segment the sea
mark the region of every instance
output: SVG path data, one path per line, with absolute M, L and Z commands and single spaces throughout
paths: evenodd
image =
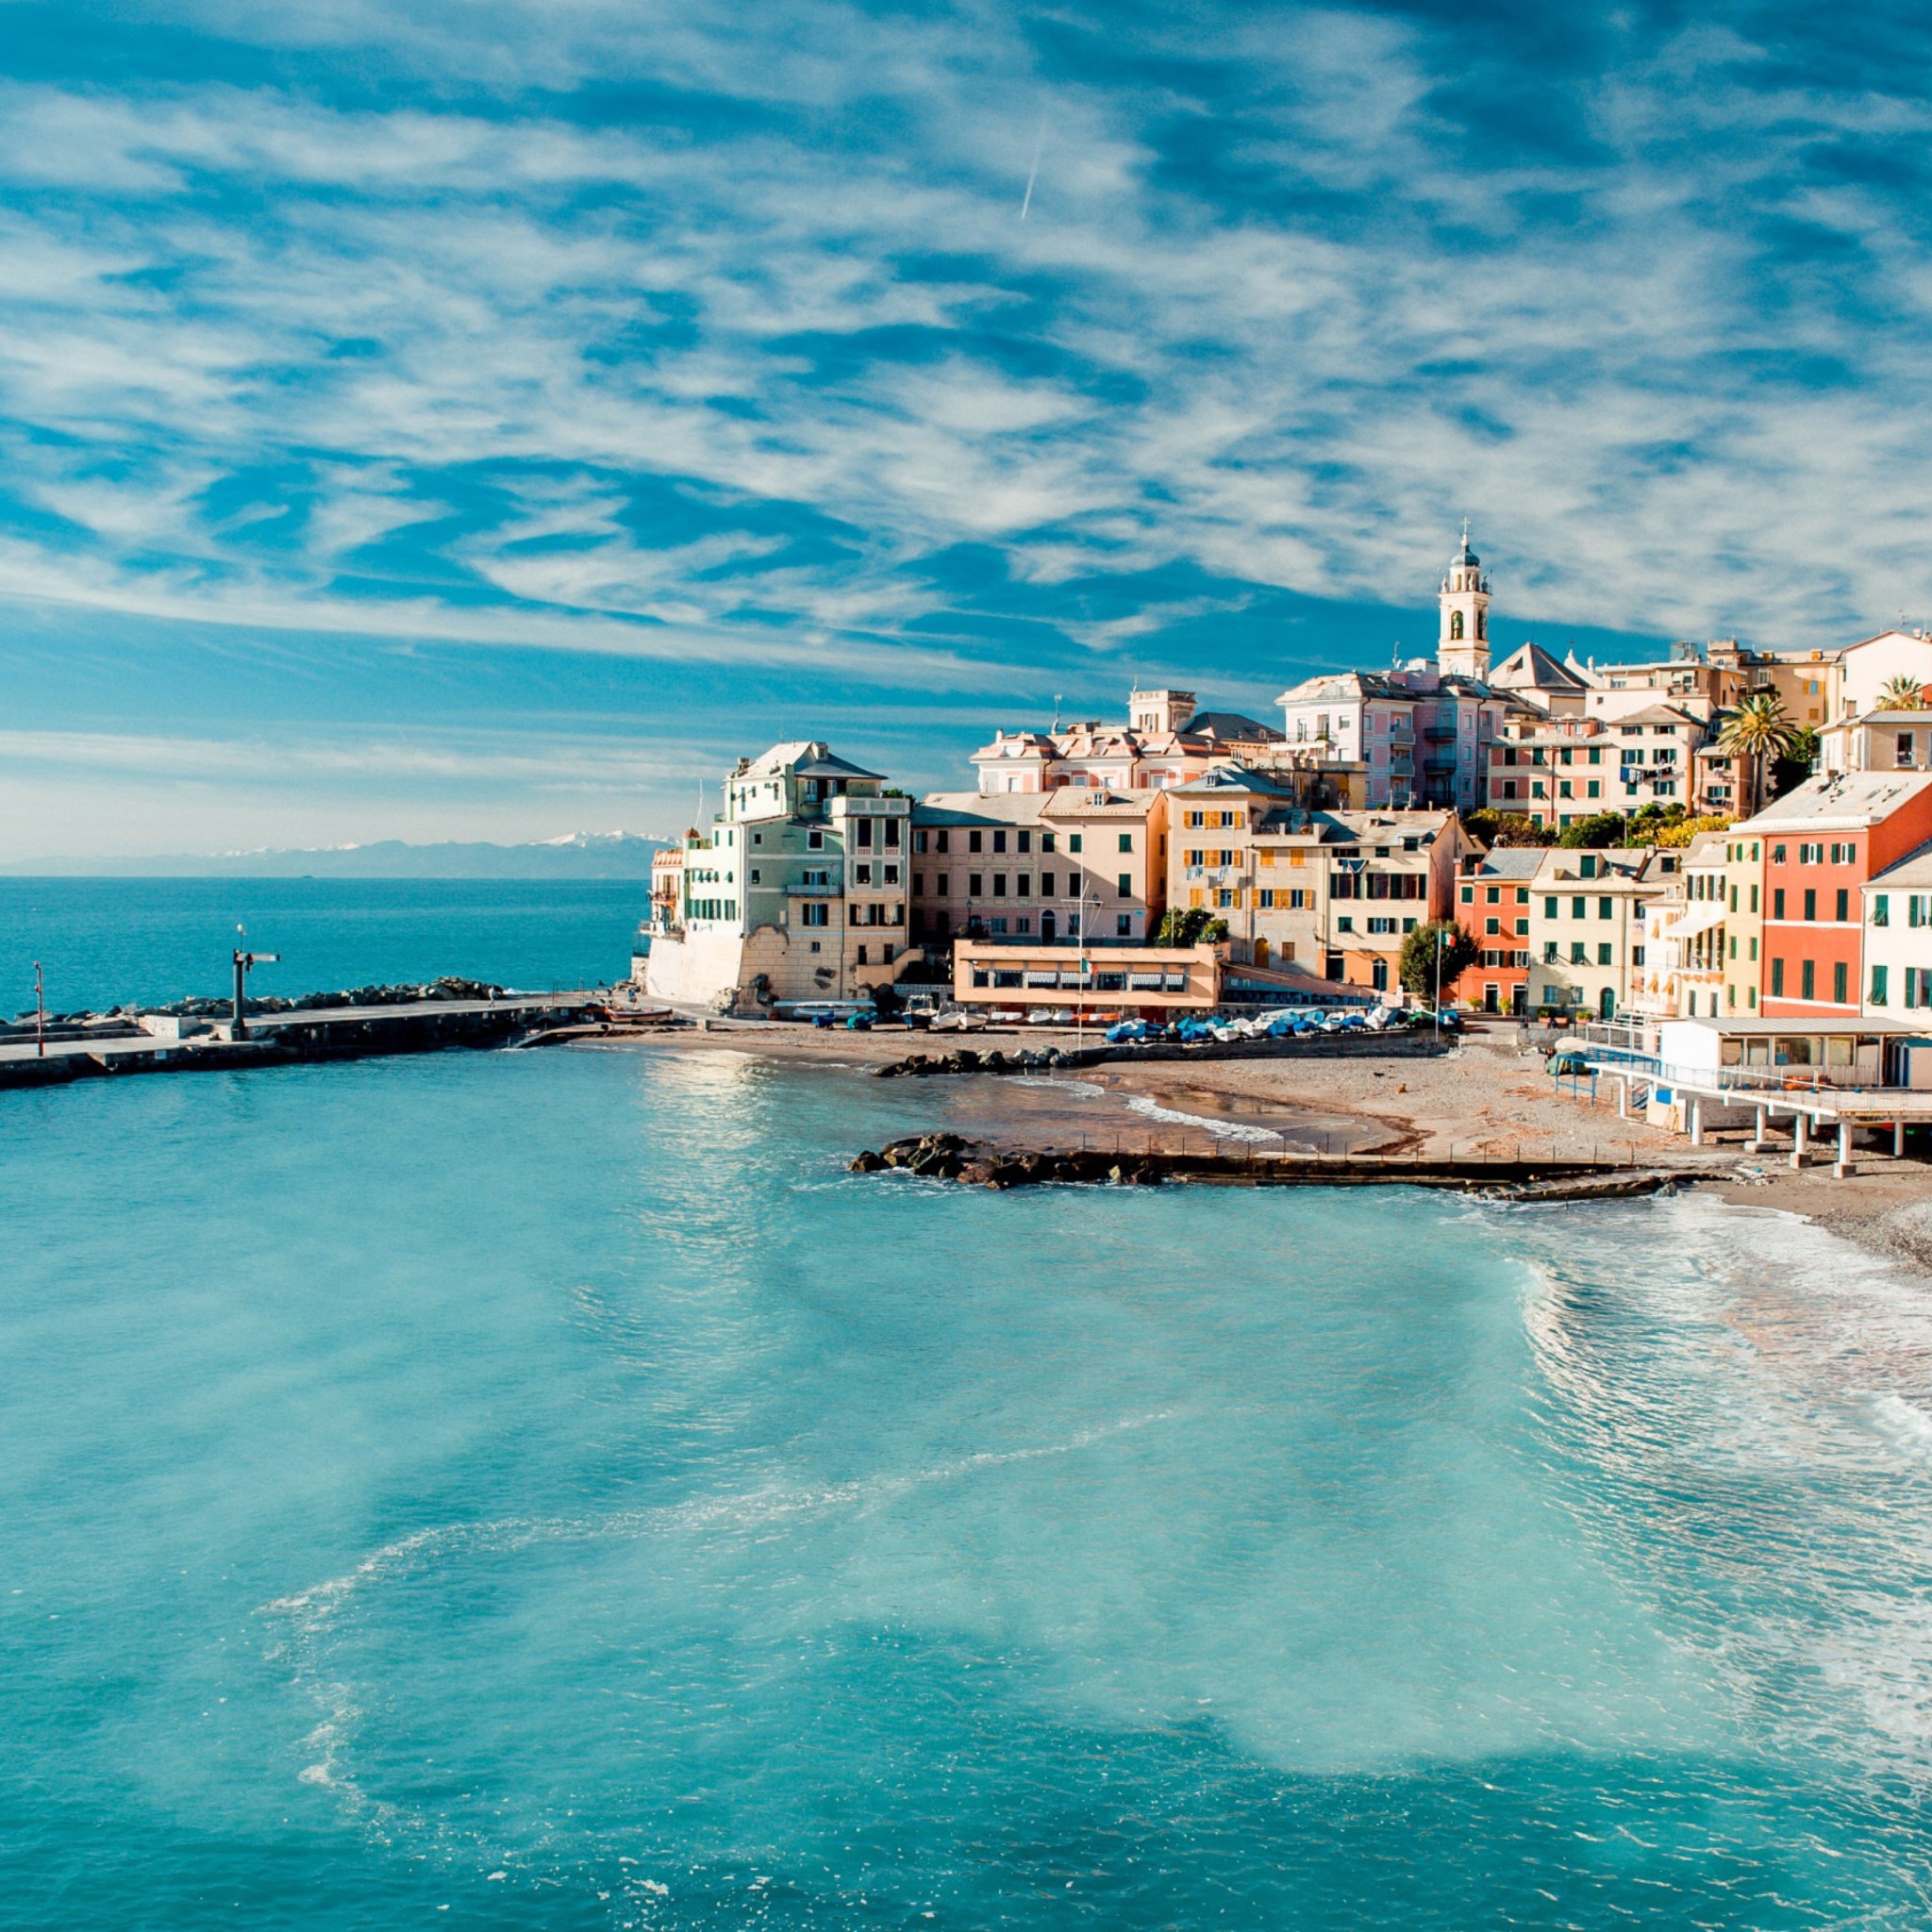
M 0 1095 L 0 1918 L 5 1927 L 1031 1928 L 1921 1927 L 1932 1921 L 1932 1301 L 1922 1279 L 1791 1217 L 1690 1197 L 1528 1209 L 1407 1191 L 1060 1188 L 999 1193 L 845 1168 L 855 1150 L 920 1127 L 930 1099 L 852 1068 L 782 1066 L 695 1040 L 102 1080 Z M 511 893 L 498 958 L 431 958 L 385 927 L 331 935 L 316 897 L 280 914 L 351 979 L 452 967 L 529 978 L 527 907 Z

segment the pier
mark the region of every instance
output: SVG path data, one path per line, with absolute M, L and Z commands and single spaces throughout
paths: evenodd
M 0 1041 L 0 1089 L 57 1084 L 80 1078 L 168 1071 L 202 1071 L 426 1052 L 454 1047 L 484 1049 L 513 1045 L 527 1037 L 561 1028 L 629 1030 L 643 1018 L 610 1008 L 608 992 L 583 991 L 247 1012 L 242 1022 L 160 1014 L 120 1015 L 47 1026 L 43 1038 L 31 1029 L 11 1031 Z

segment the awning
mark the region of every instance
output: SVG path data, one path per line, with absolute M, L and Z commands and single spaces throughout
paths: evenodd
M 1725 907 L 1720 902 L 1700 902 L 1693 908 L 1687 908 L 1685 915 L 1674 926 L 1660 936 L 1666 938 L 1686 939 L 1694 937 L 1723 923 L 1727 915 Z

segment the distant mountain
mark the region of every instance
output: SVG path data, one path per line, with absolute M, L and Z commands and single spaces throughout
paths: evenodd
M 621 831 L 605 834 L 577 833 L 541 842 L 510 845 L 478 842 L 408 843 L 398 841 L 317 849 L 274 849 L 236 853 L 87 858 L 48 858 L 0 864 L 0 875 L 312 877 L 370 879 L 416 878 L 648 879 L 652 855 L 667 841 Z

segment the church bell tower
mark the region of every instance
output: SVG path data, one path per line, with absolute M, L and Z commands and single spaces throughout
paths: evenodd
M 1491 585 L 1482 574 L 1479 559 L 1470 549 L 1466 520 L 1460 549 L 1451 560 L 1439 595 L 1441 617 L 1438 654 L 1438 672 L 1486 680 L 1491 666 L 1487 623 Z

